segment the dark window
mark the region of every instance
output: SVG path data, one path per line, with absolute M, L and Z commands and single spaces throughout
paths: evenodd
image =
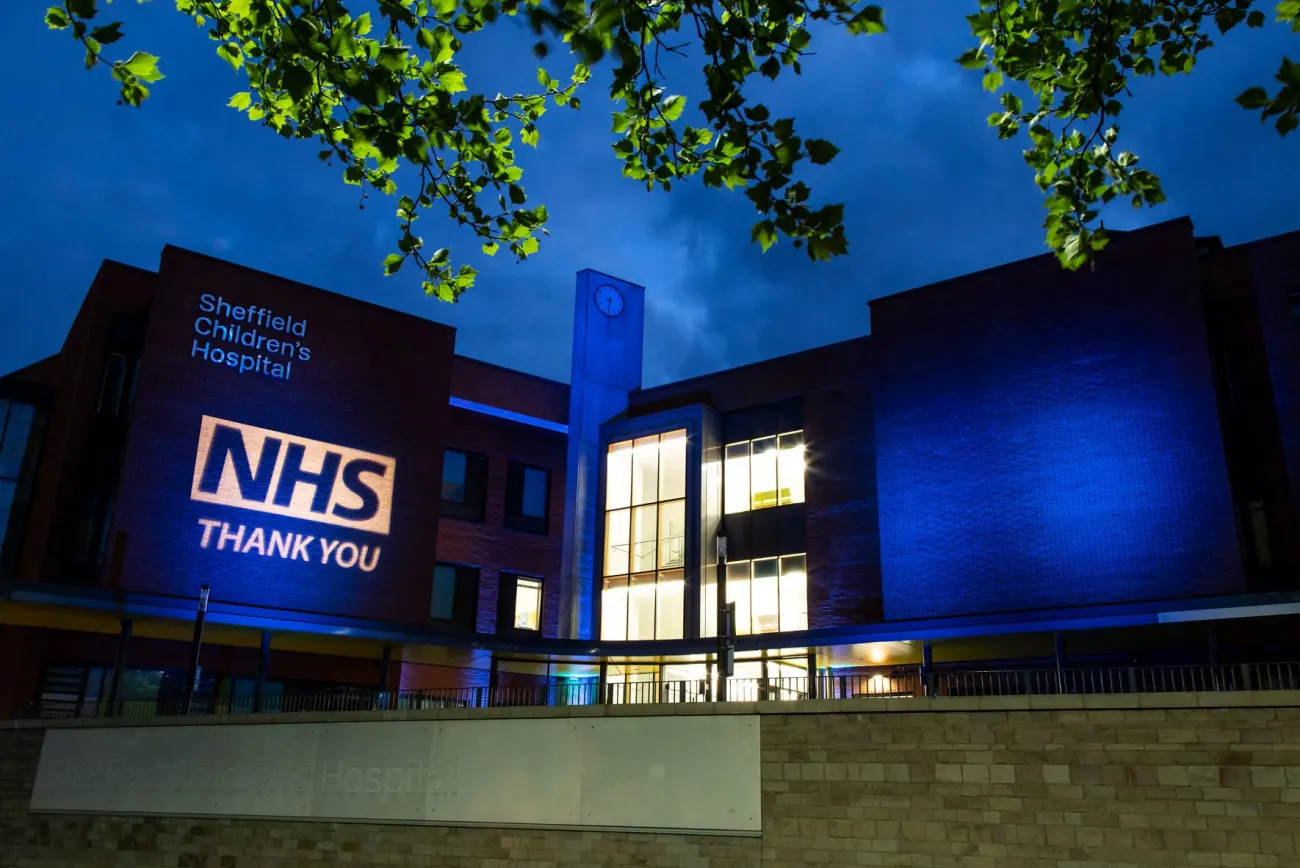
M 486 496 L 488 458 L 484 455 L 448 448 L 445 453 L 442 481 L 442 516 L 481 523 L 484 519 Z
M 522 631 L 540 631 L 543 600 L 543 579 L 507 573 L 502 573 L 499 584 L 497 632 Z
M 505 526 L 517 530 L 543 534 L 548 533 L 549 471 L 514 462 L 508 465 Z
M 477 567 L 442 563 L 435 566 L 431 598 L 430 615 L 432 619 L 451 622 L 470 629 L 476 627 L 479 572 Z
M 23 530 L 27 505 L 30 501 L 35 474 L 35 467 L 44 425 L 44 413 L 33 405 L 0 399 L 0 579 L 12 572 Z

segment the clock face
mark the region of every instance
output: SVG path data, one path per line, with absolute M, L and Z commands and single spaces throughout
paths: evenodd
M 599 310 L 604 314 L 610 317 L 618 316 L 624 308 L 624 299 L 618 289 L 610 285 L 601 285 L 595 293 L 595 303 Z

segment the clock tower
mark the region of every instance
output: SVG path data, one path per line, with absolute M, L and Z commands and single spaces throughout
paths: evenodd
M 592 270 L 582 270 L 577 276 L 571 373 L 561 593 L 560 635 L 567 638 L 593 638 L 592 618 L 596 576 L 601 466 L 600 425 L 627 410 L 629 394 L 641 387 L 645 315 L 644 288 Z

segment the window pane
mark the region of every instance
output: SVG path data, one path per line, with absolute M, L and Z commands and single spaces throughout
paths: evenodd
M 657 519 L 658 507 L 654 505 L 636 507 L 633 509 L 632 532 L 632 555 L 631 572 L 653 571 L 656 567 L 657 533 Z
M 605 575 L 623 575 L 629 573 L 630 531 L 631 510 L 623 509 L 607 513 L 605 545 Z
M 140 701 L 155 700 L 159 698 L 162 686 L 164 673 L 160 670 L 125 670 L 123 674 L 122 680 L 119 690 L 118 698 L 123 701 Z
M 627 577 L 605 578 L 602 594 L 601 627 L 601 636 L 602 640 L 621 641 L 627 639 L 627 627 L 628 581 Z
M 685 430 L 679 430 L 662 435 L 659 451 L 659 489 L 658 500 L 663 501 L 684 498 L 686 493 L 686 457 L 687 443 Z
M 20 474 L 35 408 L 30 404 L 11 403 L 8 421 L 2 434 L 3 440 L 0 444 L 0 477 L 17 478 Z
M 442 478 L 442 499 L 448 501 L 459 503 L 465 502 L 466 463 L 466 454 L 453 450 L 446 450 Z
M 523 468 L 523 491 L 521 509 L 523 515 L 540 518 L 544 518 L 547 513 L 546 505 L 548 482 L 548 472 L 544 470 L 535 468 Z
M 7 527 L 12 505 L 15 495 L 17 483 L 11 480 L 0 479 L 0 546 L 4 543 Z
M 633 441 L 625 441 L 620 443 L 611 444 L 608 449 L 606 469 L 606 510 L 626 508 L 631 505 L 632 469 Z
M 684 580 L 682 570 L 659 573 L 657 592 L 657 614 L 656 639 L 677 639 L 683 637 L 684 615 Z
M 779 491 L 779 503 L 784 504 L 802 503 L 805 499 L 804 492 L 805 464 L 803 431 L 780 435 L 779 442 L 778 473 Z
M 752 634 L 750 598 L 750 566 L 748 561 L 742 561 L 726 564 L 727 582 L 727 603 L 736 603 L 736 635 Z
M 516 584 L 514 624 L 515 629 L 532 630 L 538 630 L 540 622 L 541 600 L 541 582 L 533 580 L 518 578 Z
M 659 541 L 660 550 L 658 567 L 662 569 L 682 567 L 684 563 L 685 545 L 685 500 L 677 500 L 660 504 Z
M 454 614 L 454 607 L 456 584 L 456 568 L 451 565 L 437 565 L 434 572 L 433 589 L 430 613 L 431 618 L 444 619 L 451 619 Z
M 777 505 L 776 465 L 777 451 L 777 437 L 767 437 L 752 441 L 751 475 L 752 497 L 752 508 L 758 509 Z
M 627 640 L 632 641 L 653 639 L 655 628 L 655 573 L 631 576 L 628 609 Z
M 805 555 L 798 555 L 780 558 L 780 630 L 784 632 L 803 630 L 808 629 L 806 564 Z
M 778 632 L 779 628 L 778 580 L 778 563 L 776 557 L 752 561 L 752 603 L 754 630 L 758 633 Z
M 726 446 L 724 510 L 728 514 L 741 512 L 749 510 L 750 493 L 749 484 L 749 466 L 750 444 L 746 442 Z
M 658 435 L 636 439 L 633 455 L 632 504 L 637 505 L 655 502 L 657 498 L 658 464 Z

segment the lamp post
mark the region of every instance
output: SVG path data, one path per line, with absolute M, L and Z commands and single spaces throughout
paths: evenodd
M 199 660 L 202 643 L 203 631 L 208 604 L 210 587 L 205 583 L 200 589 L 198 610 L 196 616 L 190 655 L 187 683 L 185 689 L 182 713 L 186 715 L 190 714 L 195 694 L 197 690 L 201 674 Z
M 726 570 L 727 556 L 727 538 L 724 518 L 720 518 L 717 536 L 716 578 L 717 598 L 717 622 L 716 631 L 718 642 L 717 658 L 718 662 L 718 701 L 727 701 L 727 681 L 734 673 L 734 605 L 727 602 Z

